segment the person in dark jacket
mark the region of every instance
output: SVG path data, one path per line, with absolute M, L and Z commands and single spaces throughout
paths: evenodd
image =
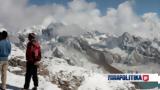
M 4 31 L 0 33 L 0 65 L 1 79 L 2 83 L 1 90 L 6 90 L 6 84 L 7 76 L 8 62 L 8 56 L 10 55 L 11 51 L 11 44 L 9 40 L 7 39 L 8 35 L 9 34 L 5 31 Z
M 39 62 L 41 59 L 41 49 L 39 44 L 37 40 L 36 39 L 36 35 L 34 33 L 30 33 L 28 36 L 28 39 L 29 41 L 27 45 L 26 56 L 26 61 L 27 59 L 26 66 L 26 71 L 25 80 L 24 89 L 22 90 L 28 90 L 29 88 L 29 86 L 31 78 L 33 79 L 34 85 L 33 89 L 31 90 L 37 90 L 38 84 L 38 80 L 37 69 L 39 66 Z

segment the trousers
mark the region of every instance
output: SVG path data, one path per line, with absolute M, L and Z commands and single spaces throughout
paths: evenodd
M 0 68 L 1 78 L 2 86 L 0 86 L 4 89 L 6 89 L 6 84 L 7 76 L 8 62 L 9 61 L 0 61 Z
M 28 89 L 29 88 L 31 77 L 33 81 L 35 87 L 38 87 L 38 79 L 37 70 L 37 66 L 33 64 L 29 63 L 26 64 L 26 69 L 25 80 L 24 89 Z

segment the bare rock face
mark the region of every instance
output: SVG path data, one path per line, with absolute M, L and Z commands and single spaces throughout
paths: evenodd
M 126 62 L 128 62 L 130 64 L 144 64 L 150 62 L 156 63 L 160 63 L 160 59 L 159 61 L 160 57 L 160 52 L 158 48 L 158 46 L 159 48 L 158 43 L 155 43 L 157 42 L 146 40 L 148 41 L 143 41 L 138 44 L 137 45 L 133 51 L 131 52 L 127 58 Z
M 160 59 L 159 61 L 160 57 L 160 52 L 158 47 L 159 47 L 158 43 L 149 41 L 144 41 L 146 42 L 142 42 L 137 48 L 138 49 L 136 49 L 139 54 L 143 55 L 144 59 L 146 59 L 151 62 L 153 62 L 160 63 Z
M 8 70 L 18 75 L 23 75 L 25 73 L 26 69 L 26 61 L 22 61 L 19 57 L 13 57 L 15 58 L 11 58 L 8 63 L 9 63 L 9 66 L 12 67 L 17 67 L 21 69 L 19 70 L 13 70 L 15 71 Z M 42 62 L 41 62 L 38 67 L 38 74 L 42 76 L 48 76 L 49 74 L 49 72 L 43 64 Z
M 13 57 L 15 58 L 11 58 L 8 62 L 10 67 L 14 68 L 15 67 L 20 69 L 16 70 L 10 70 L 10 69 L 9 67 L 9 72 L 11 72 L 17 75 L 24 75 L 25 71 L 26 62 L 21 60 L 21 57 Z
M 114 62 L 119 63 L 120 63 L 122 59 L 120 55 L 116 54 L 113 54 L 113 56 Z
M 53 53 L 52 55 L 58 58 L 63 58 L 64 57 L 63 52 L 62 52 L 57 48 L 56 48 Z
M 64 43 L 64 44 L 69 46 L 77 50 L 82 51 L 82 49 L 79 42 L 77 38 L 75 38 L 71 37 L 67 39 Z
M 9 65 L 14 67 L 21 66 L 25 67 L 26 66 L 26 62 L 21 60 L 21 58 L 19 57 L 13 57 L 15 58 L 11 58 L 9 61 Z
M 57 32 L 58 28 L 65 26 L 61 23 L 52 23 L 49 25 L 48 26 L 46 29 L 42 30 L 42 35 L 43 39 L 48 40 L 52 39 L 50 38 L 55 38 L 58 34 L 58 30 Z
M 112 54 L 111 52 L 103 50 L 99 50 L 95 48 L 94 48 L 86 43 L 85 41 L 81 40 L 79 40 L 79 42 L 82 48 L 87 54 L 89 56 L 93 58 L 94 60 L 95 58 L 95 62 L 93 59 L 94 63 L 102 65 L 106 64 L 110 64 L 114 62 L 120 62 L 121 60 L 121 56 L 117 54 Z

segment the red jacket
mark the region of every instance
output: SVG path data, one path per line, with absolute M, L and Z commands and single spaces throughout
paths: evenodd
M 27 62 L 32 64 L 36 63 L 36 62 L 41 60 L 41 50 L 40 46 L 38 42 L 34 40 L 30 41 L 29 41 L 27 45 L 26 56 L 26 58 Z

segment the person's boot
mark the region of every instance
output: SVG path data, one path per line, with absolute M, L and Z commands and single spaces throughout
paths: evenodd
M 0 90 L 6 90 L 6 86 L 4 85 L 3 84 L 1 88 L 0 86 Z
M 37 87 L 33 87 L 32 90 L 37 90 Z
M 7 90 L 5 89 L 1 87 L 0 86 L 0 90 Z

